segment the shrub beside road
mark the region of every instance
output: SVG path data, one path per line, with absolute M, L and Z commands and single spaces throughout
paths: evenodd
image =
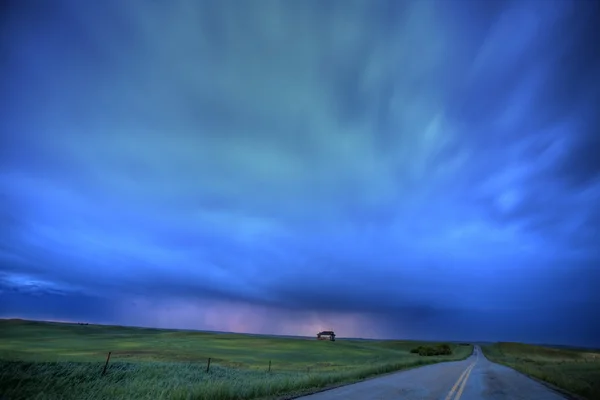
M 445 344 L 431 345 L 424 345 L 416 347 L 411 349 L 411 353 L 415 354 L 419 354 L 421 356 L 432 356 L 447 355 L 451 355 L 453 351 L 452 350 L 452 346 L 448 344 L 444 343 Z

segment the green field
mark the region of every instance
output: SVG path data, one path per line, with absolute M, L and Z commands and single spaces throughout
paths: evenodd
M 438 362 L 463 359 L 472 353 L 472 346 L 452 345 L 453 355 L 425 357 L 409 353 L 412 348 L 430 343 L 410 341 L 370 341 L 338 339 L 334 342 L 309 339 L 198 332 L 111 326 L 66 324 L 15 320 L 0 320 L 0 395 L 12 400 L 23 399 L 227 399 L 278 398 L 293 394 L 308 393 L 328 386 L 355 381 L 379 374 Z M 101 376 L 108 351 L 112 352 L 106 375 Z M 211 357 L 210 371 L 206 373 L 207 359 Z
M 492 361 L 508 366 L 533 377 L 543 380 L 567 391 L 584 397 L 588 399 L 600 399 L 600 352 L 593 352 L 589 350 L 578 350 L 562 349 L 514 343 L 498 343 L 493 345 L 481 347 L 485 356 Z

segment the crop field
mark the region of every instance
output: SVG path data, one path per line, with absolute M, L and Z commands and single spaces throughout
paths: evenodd
M 486 357 L 492 361 L 511 367 L 523 373 L 542 380 L 573 393 L 589 399 L 600 399 L 600 352 L 595 352 L 588 350 L 579 350 L 561 349 L 515 343 L 498 343 L 488 346 L 483 346 L 482 349 Z
M 313 392 L 323 387 L 352 382 L 379 374 L 438 362 L 465 359 L 472 351 L 472 346 L 452 345 L 453 355 L 425 357 L 410 353 L 411 348 L 432 343 L 408 341 L 370 341 L 338 339 L 334 342 L 311 339 L 155 329 L 10 320 L 0 320 L 0 398 L 13 400 L 22 399 L 224 399 L 273 399 Z M 111 356 L 105 375 L 102 374 L 109 350 Z M 208 358 L 212 359 L 207 373 Z

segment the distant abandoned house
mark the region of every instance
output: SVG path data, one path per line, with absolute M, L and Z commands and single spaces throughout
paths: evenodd
M 317 339 L 320 340 L 326 340 L 335 341 L 335 333 L 332 331 L 322 331 L 317 334 Z

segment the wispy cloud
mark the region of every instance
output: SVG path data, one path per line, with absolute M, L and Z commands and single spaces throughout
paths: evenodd
M 597 277 L 600 186 L 598 118 L 592 105 L 599 100 L 599 51 L 593 47 L 595 3 L 533 1 L 492 3 L 439 1 L 250 2 L 106 2 L 97 6 L 64 0 L 51 10 L 34 8 L 24 1 L 6 13 L 1 50 L 8 55 L 4 64 L 0 153 L 0 267 L 3 294 L 23 303 L 26 287 L 55 296 L 82 296 L 92 304 L 105 304 L 104 320 L 166 326 L 192 325 L 197 328 L 290 333 L 333 324 L 353 333 L 368 320 L 374 336 L 426 336 L 439 328 L 451 335 L 492 335 L 481 326 L 532 311 L 541 316 L 538 326 L 553 326 L 574 310 L 592 310 L 599 300 L 590 283 Z M 582 318 L 574 328 L 547 340 L 593 342 L 600 327 Z M 522 340 L 536 340 L 543 332 L 523 318 Z M 467 328 L 454 330 L 449 314 L 464 316 Z M 27 303 L 20 313 L 39 311 L 40 303 Z M 66 305 L 55 312 L 70 315 Z M 90 306 L 90 320 L 98 307 Z

